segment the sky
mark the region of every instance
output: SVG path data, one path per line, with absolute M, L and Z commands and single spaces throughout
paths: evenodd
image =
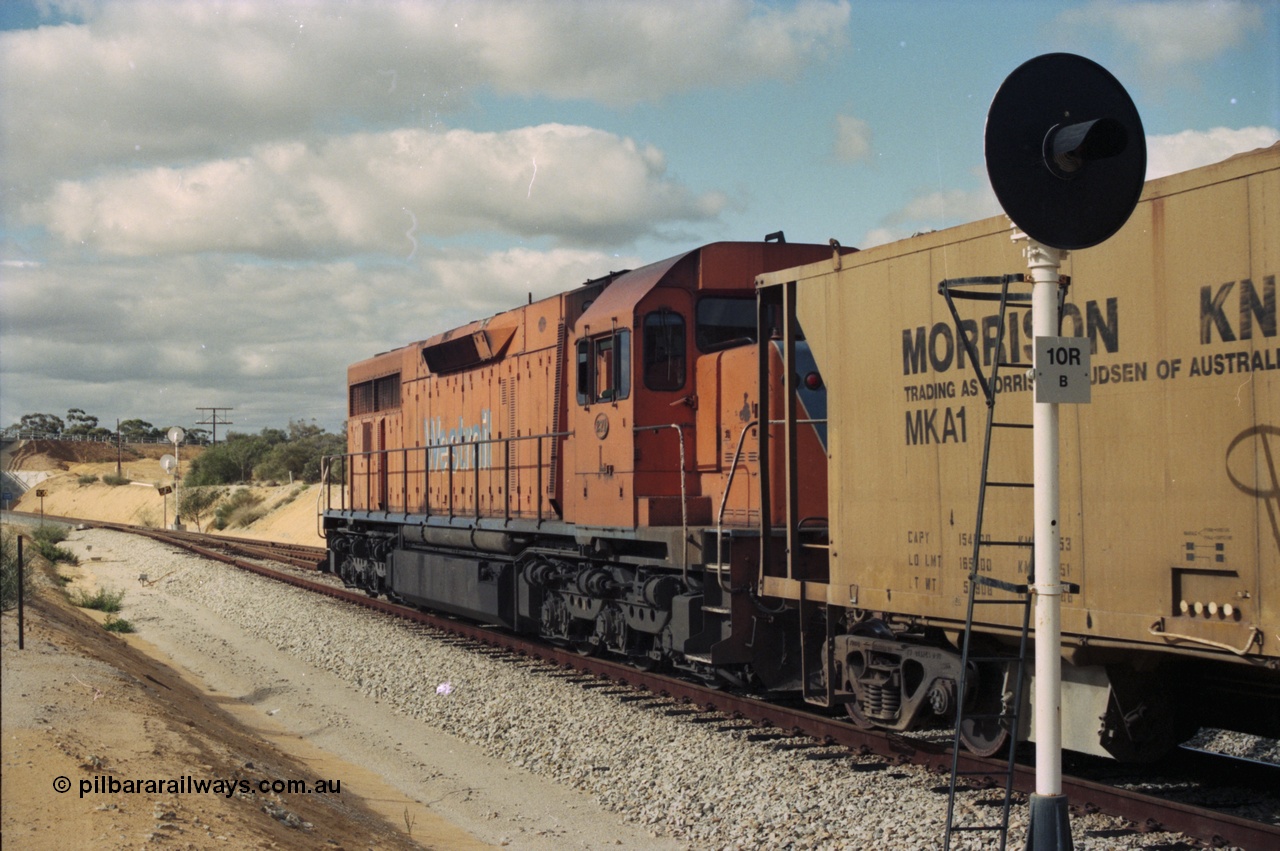
M 706 0 L 467 0 L 460 2 L 85 0 L 0 3 L 0 428 L 27 414 L 83 409 L 111 427 L 117 418 L 191 427 L 216 406 L 239 433 L 309 420 L 336 431 L 345 419 L 347 364 L 618 270 L 634 268 L 719 240 L 756 240 L 782 229 L 787 239 L 865 247 L 998 214 L 983 162 L 983 132 L 989 102 L 1007 75 L 1034 55 L 1062 51 L 1085 55 L 1109 69 L 1131 93 L 1147 135 L 1150 180 L 1280 140 L 1280 1 L 889 2 Z

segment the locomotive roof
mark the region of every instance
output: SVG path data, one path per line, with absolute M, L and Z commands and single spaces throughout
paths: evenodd
M 702 249 L 694 250 L 645 266 L 621 276 L 605 289 L 590 307 L 583 313 L 580 322 L 588 326 L 597 323 L 607 324 L 611 318 L 621 313 L 627 312 L 669 273 L 676 264 Z

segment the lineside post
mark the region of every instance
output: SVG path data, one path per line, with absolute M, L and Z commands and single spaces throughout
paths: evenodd
M 24 640 L 25 626 L 24 622 L 25 588 L 23 536 L 18 534 L 17 539 L 17 583 L 18 605 L 18 646 L 20 650 L 24 648 Z
M 1073 848 L 1066 795 L 1062 794 L 1061 685 L 1061 611 L 1059 493 L 1059 412 L 1057 403 L 1033 402 L 1034 557 L 1035 582 L 1030 589 L 1035 596 L 1035 690 L 1036 790 L 1030 801 L 1030 821 L 1027 844 L 1028 851 L 1069 851 Z M 1061 262 L 1066 252 L 1031 241 L 1024 251 L 1032 281 L 1032 316 L 1034 337 L 1056 337 L 1058 333 L 1058 287 Z

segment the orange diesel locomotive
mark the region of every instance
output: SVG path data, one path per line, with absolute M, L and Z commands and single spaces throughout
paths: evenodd
M 423 606 L 543 635 L 586 651 L 607 650 L 645 666 L 667 663 L 707 678 L 743 682 L 751 670 L 773 687 L 794 686 L 794 675 L 777 648 L 795 637 L 779 617 L 763 614 L 753 597 L 760 547 L 733 544 L 761 527 L 762 429 L 781 432 L 782 409 L 760 412 L 756 275 L 832 257 L 832 246 L 791 244 L 775 242 L 712 244 L 637 270 L 621 272 L 355 364 L 349 369 L 349 488 L 324 514 L 331 568 L 349 584 Z M 812 361 L 804 356 L 798 400 L 807 423 L 793 463 L 825 470 L 824 388 Z M 826 491 L 817 481 L 800 498 L 808 542 L 820 545 L 825 537 Z M 767 344 L 766 380 L 781 385 L 780 339 Z M 762 512 L 775 527 L 785 526 L 781 493 Z M 781 334 L 765 318 L 765 336 Z

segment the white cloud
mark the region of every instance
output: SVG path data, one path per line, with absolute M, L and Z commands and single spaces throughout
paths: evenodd
M 557 293 L 612 271 L 639 267 L 645 262 L 636 257 L 606 257 L 597 252 L 563 249 L 541 252 L 523 247 L 488 253 L 460 250 L 430 259 L 424 265 L 443 290 L 452 294 L 458 310 L 471 312 L 464 318 L 459 318 L 459 323 L 489 315 L 525 303 L 530 296 L 535 300 Z
M 916 233 L 942 229 L 999 214 L 1001 210 L 998 202 L 988 185 L 981 189 L 970 191 L 956 189 L 924 191 L 914 196 L 902 207 L 885 216 L 879 226 L 868 231 L 857 246 L 868 247 L 906 238 Z
M 1253 127 L 1234 129 L 1220 127 L 1205 131 L 1185 131 L 1174 134 L 1147 137 L 1147 151 L 1148 159 L 1146 176 L 1148 180 L 1218 162 L 1236 154 L 1275 144 L 1280 138 L 1280 130 L 1273 127 Z
M 1166 82 L 1169 74 L 1179 79 L 1188 66 L 1213 60 L 1225 54 L 1261 28 L 1263 19 L 1262 11 L 1257 4 L 1232 0 L 1173 0 L 1169 2 L 1117 2 L 1113 0 L 1094 0 L 1084 6 L 1066 11 L 1059 16 L 1058 25 L 1068 30 L 1103 32 L 1123 42 L 1146 78 L 1155 83 Z
M 657 149 L 587 127 L 545 125 L 498 133 L 412 130 L 354 134 L 311 146 L 298 142 L 264 145 L 245 156 L 190 165 L 119 172 L 92 180 L 60 182 L 47 202 L 27 206 L 27 217 L 68 242 L 123 256 L 209 251 L 242 252 L 271 256 L 373 252 L 411 256 L 422 237 L 455 235 L 466 232 L 496 232 L 528 238 L 547 236 L 569 244 L 596 245 L 631 241 L 672 222 L 714 220 L 726 202 L 718 193 L 696 194 L 665 176 L 665 158 Z
M 870 159 L 872 148 L 872 132 L 869 124 L 864 120 L 844 114 L 836 116 L 834 152 L 837 160 L 848 163 L 864 161 Z
M 783 10 L 749 0 L 642 2 L 591 0 L 351 3 L 346 0 L 210 3 L 193 0 L 85 3 L 84 23 L 0 33 L 0 75 L 6 93 L 1 108 L 7 177 L 18 182 L 33 182 L 73 161 L 86 170 L 99 163 L 146 164 L 176 158 L 201 161 L 244 151 L 255 144 L 353 126 L 430 126 L 470 105 L 472 94 L 484 87 L 505 94 L 591 100 L 617 106 L 656 101 L 678 92 L 793 76 L 843 44 L 850 12 L 847 2 L 808 1 Z

